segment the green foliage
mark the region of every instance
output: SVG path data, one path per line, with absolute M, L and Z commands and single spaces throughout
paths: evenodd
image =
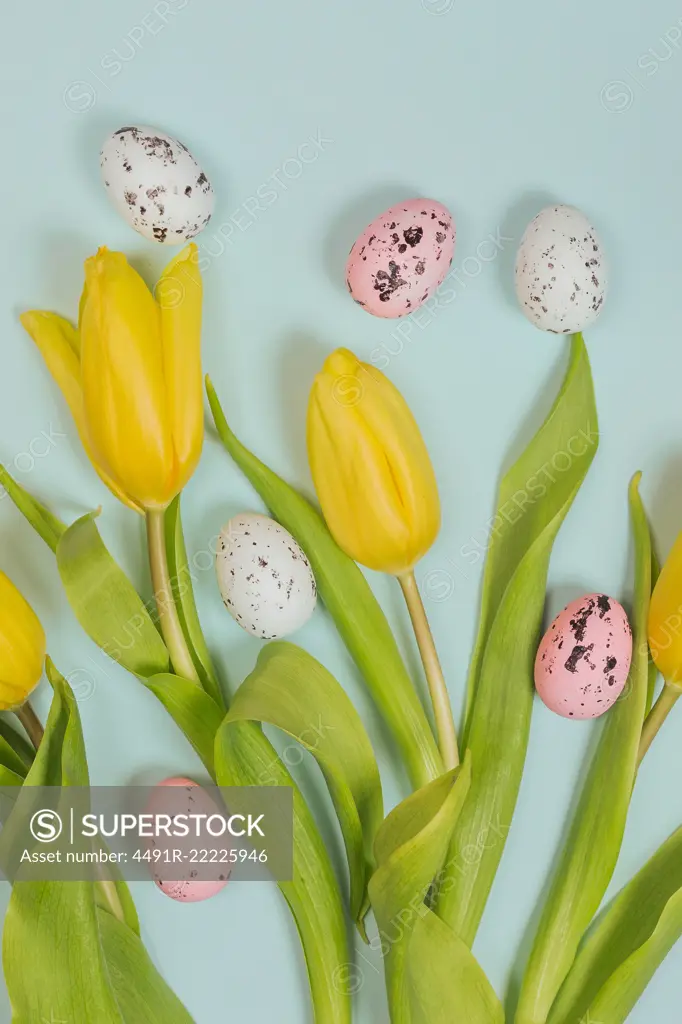
M 165 516 L 165 534 L 167 559 L 173 594 L 181 625 L 194 665 L 203 687 L 219 708 L 224 710 L 225 702 L 209 650 L 200 623 L 194 597 L 191 572 L 189 568 L 182 526 L 180 506 L 182 496 L 178 495 L 167 509 Z
M 462 765 L 419 790 L 391 812 L 380 829 L 376 842 L 377 870 L 370 883 L 370 894 L 378 925 L 385 965 L 392 1024 L 503 1024 L 503 1010 L 483 971 L 466 945 L 429 907 L 426 901 L 434 879 L 439 882 L 453 828 L 461 811 L 471 783 L 471 762 L 468 753 Z
M 367 883 L 373 868 L 373 847 L 375 835 L 383 818 L 383 806 L 379 774 L 371 745 L 361 720 L 343 689 L 325 668 L 304 650 L 290 643 L 269 643 L 262 651 L 256 667 L 235 694 L 226 722 L 256 721 L 274 725 L 301 743 L 317 760 L 326 780 L 344 836 L 349 868 L 351 888 L 350 900 L 351 912 L 364 938 L 363 920 L 368 909 Z
M 564 848 L 557 865 L 555 877 L 547 898 L 525 975 L 516 1018 L 518 1024 L 544 1024 L 560 987 L 571 967 L 580 941 L 602 901 L 618 859 L 637 770 L 639 746 L 649 687 L 647 625 L 651 586 L 651 544 L 647 520 L 638 491 L 639 479 L 638 473 L 630 485 L 630 504 L 635 538 L 636 558 L 635 596 L 633 614 L 633 657 L 624 695 L 605 718 L 598 748 L 589 770 Z
M 604 1024 L 623 1024 L 660 964 L 682 934 L 682 828 L 679 828 L 660 848 L 644 867 L 620 892 L 598 920 L 578 954 L 548 1018 L 548 1024 L 583 1024 L 587 1020 Z
M 60 538 L 66 529 L 65 525 L 56 517 L 40 502 L 14 480 L 4 467 L 0 465 L 0 483 L 14 503 L 34 529 L 55 553 Z
M 249 722 L 231 723 L 227 717 L 216 736 L 215 762 L 217 783 L 222 786 L 248 785 L 273 785 L 290 787 L 293 792 L 293 880 L 279 882 L 279 887 L 287 902 L 295 920 L 306 961 L 316 1024 L 351 1024 L 350 992 L 346 979 L 350 956 L 344 910 L 338 883 L 318 828 L 298 787 L 257 724 Z
M 88 513 L 65 530 L 58 543 L 56 553 L 58 568 L 67 597 L 79 622 L 87 634 L 108 654 L 131 672 L 143 677 L 166 671 L 169 666 L 169 657 L 164 643 L 145 605 L 128 578 L 112 557 L 103 543 L 94 520 L 99 513 Z
M 13 1014 L 13 1024 L 34 1024 L 38 1021 L 64 1020 L 102 1024 L 190 1024 L 193 1020 L 156 971 L 139 939 L 137 919 L 126 885 L 119 879 L 111 878 L 104 893 L 102 885 L 87 881 L 19 881 L 14 884 L 3 931 L 3 966 Z M 24 784 L 28 786 L 87 786 L 89 782 L 85 750 L 77 704 L 66 682 L 48 661 L 48 673 L 54 692 L 43 740 Z
M 582 336 L 574 335 L 567 374 L 553 408 L 526 449 L 502 479 L 485 570 L 479 629 L 470 672 L 470 706 L 462 745 L 471 751 L 473 770 L 471 787 L 453 834 L 449 874 L 437 907 L 438 913 L 469 946 L 473 943 L 504 849 L 516 803 L 526 757 L 534 692 L 533 666 L 542 624 L 547 574 L 552 545 L 591 463 L 597 448 L 597 418 L 590 367 Z M 478 850 L 477 857 L 465 856 L 469 850 Z
M 206 692 L 195 684 L 181 677 L 168 673 L 162 673 L 141 681 L 161 702 L 194 748 L 210 775 L 214 777 L 214 750 L 215 734 L 223 719 L 224 712 Z
M 207 379 L 207 392 L 217 430 L 224 447 L 257 491 L 275 519 L 292 534 L 306 554 L 312 566 L 319 592 L 343 640 L 363 675 L 374 700 L 396 740 L 413 783 L 420 786 L 442 773 L 442 762 L 428 721 L 405 666 L 388 622 L 360 569 L 336 544 L 319 512 L 295 490 L 261 462 L 239 442 L 229 427 L 212 384 Z

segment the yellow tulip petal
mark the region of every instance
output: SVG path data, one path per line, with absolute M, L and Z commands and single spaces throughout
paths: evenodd
M 101 480 L 118 500 L 132 510 L 143 516 L 144 510 L 141 505 L 127 495 L 121 487 L 116 482 L 102 467 L 97 464 L 93 454 L 84 442 L 84 446 L 93 466 Z
M 139 512 L 141 508 L 127 496 L 119 486 L 97 462 L 94 457 L 88 435 L 81 384 L 81 370 L 78 353 L 80 348 L 77 333 L 69 321 L 51 312 L 33 310 L 22 314 L 20 318 L 22 324 L 38 347 L 53 378 L 59 387 L 72 415 L 83 446 L 96 471 L 105 484 L 120 501 Z
M 0 571 L 0 709 L 15 707 L 24 702 L 40 680 L 46 653 L 46 638 L 40 622 L 30 606 L 6 575 Z
M 661 571 L 653 591 L 651 599 L 648 624 L 649 644 L 654 662 L 666 681 L 672 685 L 682 685 L 682 533 L 680 533 Z
M 434 470 L 424 441 L 416 421 L 399 391 L 375 368 L 365 366 L 363 380 L 372 382 L 366 385 L 365 396 L 357 408 L 367 428 L 377 440 L 390 467 L 390 472 L 400 496 L 400 500 L 409 531 L 415 542 L 419 559 L 424 555 L 436 539 L 440 526 L 440 502 Z
M 324 393 L 325 387 L 318 385 L 311 397 L 308 419 L 308 445 L 311 470 L 324 515 L 331 531 L 340 546 L 356 560 L 369 567 L 389 571 L 397 561 L 402 566 L 408 556 L 409 535 L 401 512 L 398 493 L 381 450 L 363 430 L 359 418 L 346 410 L 339 411 Z
M 79 302 L 78 319 L 78 326 L 77 335 L 79 359 L 80 361 L 80 339 L 82 328 L 82 324 L 83 314 L 87 300 L 88 292 L 87 282 L 84 282 L 84 284 Z
M 161 314 L 161 331 L 166 391 L 171 428 L 179 475 L 179 488 L 183 487 L 192 474 L 200 457 L 203 440 L 203 385 L 201 361 L 202 280 L 198 265 L 198 250 L 193 242 L 169 263 L 157 284 L 156 295 Z
M 0 679 L 0 711 L 5 711 L 20 707 L 29 697 L 32 690 L 26 691 L 21 687 L 14 686 L 12 683 Z
M 355 363 L 354 373 L 359 383 L 360 394 L 355 407 L 366 429 L 377 440 L 389 465 L 402 508 L 413 532 L 432 535 L 431 543 L 439 530 L 440 508 L 436 479 L 427 449 L 418 426 L 403 396 L 385 375 L 377 368 L 361 362 L 347 350 L 340 350 L 347 368 L 350 359 Z M 335 368 L 335 361 L 330 360 L 332 372 Z
M 33 310 L 23 313 L 20 317 L 20 321 L 38 347 L 53 378 L 59 387 L 68 405 L 82 439 L 83 436 L 84 418 L 76 331 L 68 320 L 52 312 Z
M 404 399 L 383 374 L 358 360 L 349 350 L 339 349 L 328 358 L 312 389 L 308 416 L 308 446 L 312 474 L 325 517 L 337 542 L 351 556 L 368 567 L 398 575 L 412 567 L 433 543 L 440 525 L 440 508 L 436 482 L 429 456 L 416 423 Z
M 159 309 L 142 279 L 121 254 L 101 249 L 85 263 L 87 295 L 82 314 L 81 361 L 85 414 L 93 447 L 98 459 L 131 497 L 144 507 L 166 505 L 177 492 L 177 473 L 164 379 L 164 360 L 161 338 Z

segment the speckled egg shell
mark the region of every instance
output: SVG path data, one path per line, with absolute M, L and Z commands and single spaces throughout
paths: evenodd
M 386 318 L 397 318 L 414 311 L 431 296 L 444 279 L 451 265 L 454 250 L 455 232 L 452 216 L 445 206 L 433 200 L 411 199 L 392 207 L 376 218 L 363 232 L 352 247 L 346 267 L 346 280 L 349 291 L 355 302 L 373 315 Z
M 308 559 L 293 537 L 280 525 L 266 516 L 254 513 L 247 513 L 232 518 L 221 530 L 216 559 L 217 575 L 222 598 L 230 614 L 247 632 L 264 639 L 282 638 L 301 628 L 314 612 L 317 596 L 316 583 Z
M 536 657 L 534 674 L 536 689 L 546 706 L 563 717 L 581 719 L 599 717 L 616 702 L 626 683 L 632 655 L 632 634 L 625 611 L 617 601 L 602 594 L 590 594 L 571 603 L 555 618 L 542 640 Z
M 155 883 L 164 895 L 179 902 L 191 903 L 204 901 L 216 895 L 226 887 L 230 872 L 229 865 L 219 865 L 225 876 L 223 879 L 199 880 L 165 880 L 158 878 L 152 869 Z M 196 782 L 184 777 L 172 777 L 160 783 L 156 790 L 161 790 L 165 787 L 179 787 L 184 789 L 187 795 L 186 806 L 181 803 L 181 809 L 176 813 L 214 813 L 217 809 L 209 795 Z M 153 841 L 155 847 L 183 848 L 187 854 L 196 841 L 189 838 L 181 841 L 164 837 Z M 154 796 L 148 809 L 153 812 L 155 808 Z M 162 805 L 156 808 L 158 813 L 169 808 Z M 172 809 L 176 810 L 175 802 Z
M 171 136 L 147 126 L 129 126 L 118 129 L 106 140 L 100 154 L 101 171 L 106 190 L 113 204 L 127 223 L 147 239 L 169 245 L 181 244 L 199 234 L 209 221 L 214 207 L 214 193 L 207 176 L 184 144 Z
M 602 245 L 595 230 L 585 216 L 576 208 L 564 205 L 546 207 L 532 220 L 523 235 L 516 257 L 515 278 L 516 295 L 525 317 L 542 330 L 557 333 L 572 333 L 582 331 L 594 322 L 601 312 L 607 288 L 607 270 Z

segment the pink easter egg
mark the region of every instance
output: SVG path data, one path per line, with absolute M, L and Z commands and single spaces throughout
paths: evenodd
M 450 267 L 454 253 L 455 231 L 452 216 L 445 206 L 434 200 L 410 199 L 391 207 L 372 221 L 355 242 L 349 256 L 346 269 L 346 282 L 352 298 L 369 313 L 383 318 L 397 318 L 413 312 L 428 299 L 442 282 Z
M 216 895 L 226 887 L 230 870 L 228 865 L 224 869 L 225 878 L 206 880 L 188 878 L 173 880 L 157 877 L 158 868 L 153 870 L 155 883 L 165 895 L 177 901 L 191 903 L 204 901 Z M 174 800 L 172 809 L 180 814 L 201 813 L 212 814 L 218 810 L 209 794 L 196 783 L 186 777 L 171 777 L 161 782 L 156 789 L 161 790 L 165 787 L 177 787 L 185 789 L 184 797 L 179 804 Z M 175 839 L 163 837 L 154 839 L 154 848 L 161 849 L 181 848 L 186 853 L 198 842 L 190 838 Z M 152 796 L 149 809 L 157 812 L 161 809 L 168 811 L 168 806 L 164 805 L 163 796 Z M 183 863 L 182 870 L 185 874 L 190 870 L 187 865 Z
M 165 895 L 176 901 L 191 903 L 204 901 L 218 894 L 227 885 L 227 881 L 206 881 L 198 880 L 192 881 L 188 880 L 178 881 L 163 881 L 156 879 L 155 884 Z
M 536 657 L 534 675 L 537 692 L 547 707 L 563 717 L 581 719 L 598 717 L 611 708 L 623 691 L 629 671 L 632 654 L 632 632 L 624 609 L 617 601 L 602 594 L 594 593 L 572 602 L 555 618 L 541 641 Z

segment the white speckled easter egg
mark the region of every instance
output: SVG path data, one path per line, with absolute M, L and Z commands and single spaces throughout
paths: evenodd
M 599 717 L 616 702 L 626 683 L 632 655 L 632 633 L 625 611 L 617 601 L 602 594 L 589 594 L 569 604 L 552 622 L 538 649 L 534 673 L 536 689 L 546 706 L 561 716 L 579 719 Z
M 149 813 L 162 814 L 209 814 L 219 813 L 219 809 L 207 792 L 196 783 L 186 777 L 172 777 L 163 781 L 156 788 L 148 809 Z M 172 863 L 163 863 L 163 877 L 158 877 L 161 868 L 152 866 L 153 877 L 158 888 L 167 896 L 179 902 L 201 902 L 218 894 L 227 884 L 231 869 L 228 863 L 215 865 L 215 870 L 225 877 L 206 880 L 186 878 L 179 880 L 168 880 L 166 876 L 172 869 Z M 170 857 L 174 850 L 179 850 L 187 858 L 178 871 L 187 875 L 194 870 L 190 861 L 191 852 L 197 845 L 197 839 L 190 835 L 184 838 L 160 836 L 150 842 L 151 852 L 167 850 Z M 169 787 L 177 788 L 181 795 L 178 799 L 174 792 L 171 803 L 164 795 L 164 789 Z M 202 870 L 211 871 L 213 867 L 205 865 Z
M 595 230 L 585 216 L 575 208 L 564 204 L 542 209 L 531 222 L 524 233 L 516 256 L 515 277 L 516 296 L 526 317 L 542 330 L 558 333 L 573 333 L 582 331 L 594 322 L 601 312 L 607 285 L 607 268 L 601 242 Z
M 444 279 L 452 262 L 455 239 L 455 230 L 451 214 L 440 202 L 423 199 L 411 199 L 391 207 L 375 219 L 362 233 L 352 247 L 346 267 L 346 280 L 349 291 L 355 302 L 373 315 L 388 318 L 401 317 L 414 311 L 431 296 Z
M 118 129 L 106 140 L 100 154 L 101 171 L 105 187 L 113 204 L 127 223 L 147 239 L 169 245 L 181 244 L 196 236 L 208 223 L 214 209 L 214 193 L 207 176 L 185 145 L 173 137 L 148 126 L 129 126 Z
M 230 614 L 247 632 L 264 639 L 282 638 L 301 628 L 311 616 L 316 605 L 317 591 L 314 576 L 307 558 L 295 539 L 280 525 L 266 516 L 254 513 L 245 513 L 231 519 L 221 531 L 216 561 L 217 575 L 222 598 Z

